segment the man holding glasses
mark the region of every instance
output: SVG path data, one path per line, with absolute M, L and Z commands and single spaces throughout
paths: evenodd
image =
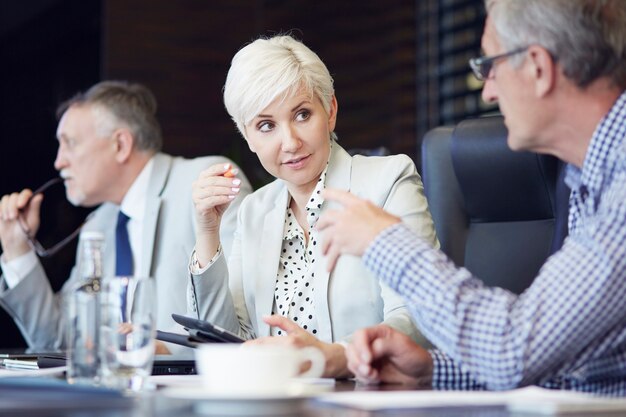
M 44 271 L 36 255 L 51 256 L 81 231 L 93 230 L 102 232 L 105 238 L 104 271 L 105 275 L 137 275 L 154 277 L 157 284 L 157 327 L 163 329 L 172 328 L 171 312 L 185 313 L 187 308 L 184 282 L 188 274 L 188 254 L 192 251 L 195 241 L 193 207 L 191 195 L 192 183 L 205 168 L 220 163 L 236 168 L 231 161 L 222 157 L 205 157 L 189 160 L 160 153 L 162 140 L 160 127 L 156 118 L 156 101 L 152 93 L 143 85 L 105 80 L 59 106 L 60 119 L 57 131 L 59 146 L 54 166 L 60 172 L 60 179 L 53 179 L 33 193 L 28 189 L 2 197 L 0 201 L 0 241 L 3 251 L 0 261 L 3 275 L 0 279 L 0 303 L 15 320 L 30 347 L 40 349 L 56 349 L 64 346 L 63 307 L 52 291 Z M 67 199 L 74 205 L 88 207 L 102 205 L 90 214 L 81 229 L 51 248 L 45 249 L 35 238 L 40 222 L 40 208 L 45 189 L 60 181 L 64 182 Z M 239 196 L 224 214 L 221 231 L 225 251 L 229 250 L 235 228 L 237 208 L 241 199 L 252 189 L 241 173 L 232 185 L 240 189 Z M 79 279 L 78 270 L 74 267 L 66 286 Z
M 440 349 L 427 352 L 387 326 L 378 326 L 357 332 L 346 351 L 350 368 L 359 379 L 369 382 L 405 382 L 426 384 L 438 388 L 503 390 L 528 385 L 593 392 L 608 395 L 626 395 L 626 2 L 622 0 L 487 0 L 488 16 L 481 44 L 487 56 L 470 61 L 477 78 L 484 80 L 483 97 L 487 102 L 498 102 L 509 132 L 508 141 L 510 148 L 551 154 L 568 163 L 566 181 L 572 190 L 569 202 L 569 235 L 562 248 L 546 261 L 532 285 L 520 296 L 499 288 L 489 288 L 464 268 L 458 268 L 441 252 L 411 233 L 398 219 L 348 193 L 328 189 L 324 198 L 342 203 L 343 210 L 330 211 L 318 222 L 330 267 L 342 253 L 363 256 L 365 265 L 384 282 L 403 295 L 420 329 Z

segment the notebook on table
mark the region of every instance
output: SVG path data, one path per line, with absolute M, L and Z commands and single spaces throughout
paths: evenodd
M 33 354 L 24 354 L 6 355 L 0 363 L 8 369 L 40 369 L 63 366 L 67 365 L 65 354 L 61 353 L 49 354 L 51 353 L 41 354 L 31 353 Z M 155 355 L 152 372 L 153 375 L 184 375 L 195 374 L 195 362 L 192 354 L 182 355 Z

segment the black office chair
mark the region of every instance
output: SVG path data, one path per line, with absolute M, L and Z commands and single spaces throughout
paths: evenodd
M 539 269 L 551 252 L 559 248 L 564 238 L 562 231 L 555 231 L 555 217 L 558 212 L 561 223 L 567 224 L 567 201 L 557 201 L 556 187 L 562 165 L 555 157 L 525 152 L 512 152 L 506 144 L 507 132 L 501 116 L 463 121 L 455 127 L 436 128 L 426 135 L 422 144 L 422 165 L 425 190 L 442 250 L 459 266 L 464 266 L 488 285 L 503 287 L 519 294 L 531 284 Z

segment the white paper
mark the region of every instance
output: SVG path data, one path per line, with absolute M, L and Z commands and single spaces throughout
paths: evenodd
M 626 411 L 626 399 L 622 398 L 601 397 L 588 394 L 569 391 L 563 391 L 549 390 L 536 387 L 528 387 L 523 389 L 515 390 L 507 402 L 507 406 L 510 411 L 548 415 L 582 413 L 592 413 L 607 412 Z
M 468 391 L 360 391 L 331 393 L 318 397 L 319 401 L 365 410 L 405 409 L 443 407 L 476 406 L 506 406 L 512 411 L 521 411 L 530 413 L 549 414 L 558 414 L 587 412 L 594 411 L 626 411 L 626 399 L 617 398 L 595 397 L 587 394 L 568 391 L 549 390 L 537 387 L 527 387 L 515 390 L 500 392 Z
M 505 399 L 502 392 L 495 396 L 493 392 L 467 391 L 351 391 L 333 393 L 317 398 L 321 401 L 349 407 L 367 410 L 399 409 L 404 408 L 419 408 L 463 406 L 470 405 L 482 406 L 493 405 L 505 405 Z
M 39 369 L 14 369 L 0 368 L 0 378 L 13 377 L 22 377 L 26 376 L 29 377 L 44 376 L 55 375 L 63 373 L 67 368 L 65 365 L 60 367 L 54 367 Z

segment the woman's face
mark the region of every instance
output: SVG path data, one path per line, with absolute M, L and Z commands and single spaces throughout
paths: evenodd
M 281 102 L 281 96 L 270 104 L 245 127 L 247 139 L 250 148 L 258 157 L 264 168 L 272 175 L 285 181 L 291 192 L 308 193 L 312 192 L 328 160 L 330 149 L 330 134 L 335 128 L 337 109 L 337 100 L 333 97 L 330 108 L 330 114 L 327 114 L 319 98 L 312 96 L 302 88 L 292 96 Z

